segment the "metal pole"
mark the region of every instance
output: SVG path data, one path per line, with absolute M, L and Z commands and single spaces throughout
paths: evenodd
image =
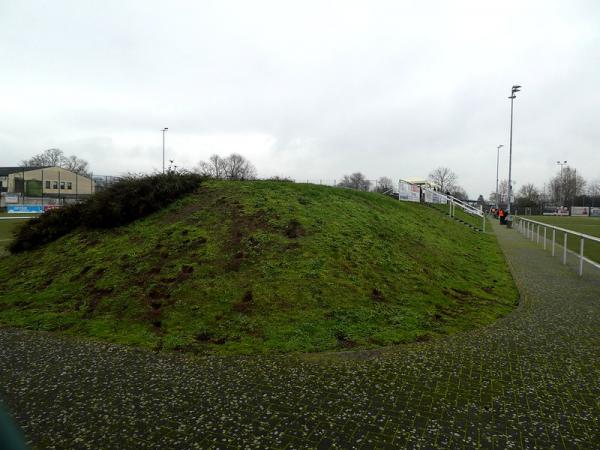
M 512 136 L 513 130 L 512 132 L 513 126 L 513 102 L 515 97 L 513 93 L 510 98 L 511 102 L 510 128 L 509 154 L 509 168 L 508 191 L 507 213 L 510 214 L 511 210 L 512 181 Z
M 499 207 L 499 197 L 498 199 L 499 191 L 499 149 L 504 146 L 503 145 L 499 145 L 498 147 L 497 145 L 497 167 L 496 186 L 496 209 L 500 208 Z
M 556 231 L 554 228 L 552 231 L 552 255 L 554 258 L 555 254 L 555 243 Z
M 567 234 L 565 231 L 564 236 L 564 240 L 563 257 L 563 264 L 566 264 L 567 260 Z
M 580 246 L 580 251 L 579 270 L 579 275 L 581 276 L 583 275 L 584 247 L 584 239 L 585 238 L 581 237 Z
M 548 227 L 544 226 L 544 236 L 543 249 L 546 250 L 547 242 L 547 228 Z
M 513 126 L 513 104 L 516 97 L 515 93 L 520 91 L 521 85 L 513 85 L 511 91 L 511 95 L 509 98 L 511 101 L 511 108 L 510 127 L 509 160 L 509 170 L 508 189 L 508 193 L 507 214 L 511 215 L 511 208 L 512 186 L 512 148 Z
M 168 127 L 164 127 L 162 130 L 162 172 L 164 175 L 165 171 L 165 133 L 168 129 Z
M 537 230 L 537 242 L 535 243 L 539 244 L 540 236 L 540 226 L 538 223 Z

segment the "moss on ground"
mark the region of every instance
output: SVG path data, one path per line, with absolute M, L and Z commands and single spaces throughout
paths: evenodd
M 488 324 L 514 308 L 518 295 L 494 236 L 475 232 L 420 205 L 395 201 L 382 195 L 321 186 L 274 182 L 212 182 L 163 210 L 127 226 L 107 231 L 78 230 L 42 248 L 0 260 L 0 324 L 61 332 L 151 348 L 218 354 L 240 354 L 365 348 L 423 340 Z

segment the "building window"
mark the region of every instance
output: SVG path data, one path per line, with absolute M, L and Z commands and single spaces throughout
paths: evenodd
M 72 182 L 67 182 L 67 190 L 72 190 Z
M 63 181 L 61 181 L 60 185 L 60 189 L 63 190 L 65 189 L 65 182 Z
M 50 189 L 51 187 L 51 182 L 48 180 L 46 180 L 45 183 L 45 187 L 46 189 Z
M 58 189 L 58 183 L 57 181 L 53 181 L 52 184 L 52 189 Z

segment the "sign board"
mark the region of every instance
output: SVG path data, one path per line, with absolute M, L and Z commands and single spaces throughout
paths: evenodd
M 5 203 L 8 204 L 10 203 L 11 204 L 19 203 L 19 195 L 17 194 L 8 194 L 8 192 L 5 196 Z
M 568 216 L 569 214 L 569 209 L 566 207 L 562 207 L 546 206 L 543 211 L 543 215 L 564 216 Z
M 571 207 L 571 216 L 589 216 L 589 207 Z
M 416 202 L 420 202 L 420 190 L 418 186 L 408 183 L 400 179 L 399 186 L 399 200 Z
M 596 217 L 600 217 L 600 208 L 596 208 L 592 207 L 590 211 L 590 216 Z
M 7 213 L 35 213 L 40 214 L 44 212 L 44 209 L 42 205 L 7 205 Z
M 43 209 L 44 211 L 45 212 L 49 210 L 58 209 L 60 208 L 60 206 L 55 204 L 50 204 L 52 205 L 44 205 Z

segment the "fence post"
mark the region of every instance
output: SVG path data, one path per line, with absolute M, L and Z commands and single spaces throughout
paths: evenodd
M 554 228 L 552 231 L 552 257 L 556 256 L 555 255 L 555 243 L 556 231 Z
M 536 242 L 539 246 L 540 234 L 540 226 L 538 223 L 537 230 L 537 242 Z
M 583 274 L 584 250 L 584 239 L 585 238 L 581 237 L 580 246 L 580 251 L 579 270 L 579 276 L 582 276 Z
M 566 264 L 567 260 L 567 234 L 565 231 L 564 236 L 564 240 L 563 257 L 563 264 Z
M 547 228 L 548 227 L 544 226 L 544 234 L 543 249 L 546 250 L 547 242 Z

